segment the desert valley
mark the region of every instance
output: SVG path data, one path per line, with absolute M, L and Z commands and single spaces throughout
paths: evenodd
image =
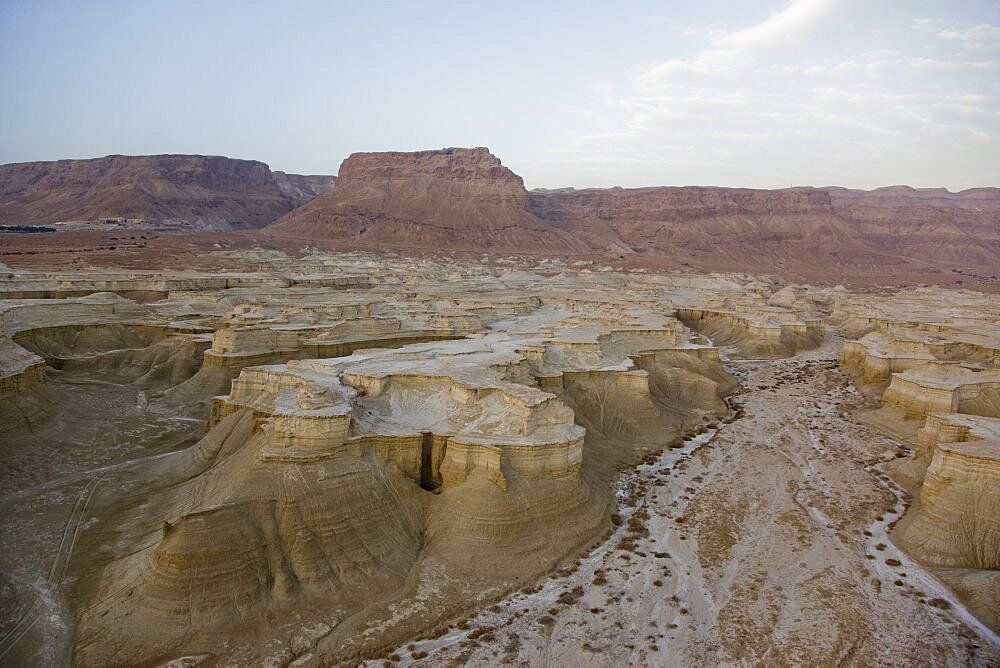
M 1000 665 L 1000 190 L 792 188 L 780 190 L 691 187 L 532 190 L 485 147 L 352 154 L 332 176 L 285 175 L 259 162 L 200 156 L 129 156 L 0 165 L 0 354 L 0 665 L 324 666 L 329 665 Z

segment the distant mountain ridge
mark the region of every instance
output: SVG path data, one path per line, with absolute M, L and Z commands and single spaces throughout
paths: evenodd
M 869 191 L 832 187 L 797 187 L 773 190 L 699 186 L 526 190 L 522 179 L 484 147 L 407 152 L 355 153 L 342 162 L 338 177 L 285 174 L 257 161 L 194 155 L 125 156 L 0 165 L 0 225 L 40 225 L 114 217 L 168 223 L 173 231 L 220 231 L 263 227 L 266 235 L 321 240 L 342 249 L 519 253 L 602 257 L 625 265 L 709 269 L 820 277 L 902 275 L 929 277 L 949 271 L 988 278 L 1000 272 L 1000 188 L 976 188 L 954 193 L 940 188 L 918 189 L 896 185 Z
M 916 265 L 977 267 L 995 272 L 1000 265 L 1000 188 L 978 188 L 955 193 L 942 189 L 914 189 L 902 185 L 865 191 L 834 187 L 769 190 L 715 187 L 673 187 L 525 190 L 523 181 L 485 148 L 451 148 L 413 153 L 355 153 L 343 162 L 335 187 L 267 227 L 269 233 L 332 240 L 345 247 L 426 250 L 468 250 L 594 254 L 638 260 L 738 270 L 795 273 L 825 265 L 841 272 L 859 271 L 870 274 Z
M 332 187 L 335 176 L 305 176 L 273 171 L 263 162 L 214 156 L 168 154 L 143 156 L 110 155 L 102 158 L 7 164 L 0 166 L 0 225 L 44 225 L 67 221 L 89 221 L 116 217 L 175 223 L 182 229 L 203 230 L 221 230 L 262 227 Z

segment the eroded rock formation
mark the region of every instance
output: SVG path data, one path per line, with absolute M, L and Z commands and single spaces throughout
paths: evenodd
M 387 655 L 421 637 L 438 656 L 477 651 L 533 662 L 538 638 L 601 637 L 609 663 L 682 657 L 707 663 L 875 654 L 888 644 L 900 656 L 992 657 L 990 648 L 967 649 L 916 594 L 926 571 L 888 578 L 866 558 L 866 531 L 897 498 L 876 470 L 887 446 L 849 421 L 846 402 L 859 400 L 835 366 L 841 339 L 828 323 L 860 340 L 843 348 L 842 363 L 878 402 L 884 390 L 918 372 L 925 386 L 941 368 L 954 398 L 943 414 L 936 403 L 904 401 L 916 420 L 888 399 L 876 412 L 912 429 L 917 457 L 895 457 L 889 469 L 917 497 L 892 537 L 928 570 L 947 583 L 982 621 L 993 625 L 995 525 L 989 508 L 996 485 L 993 403 L 968 389 L 995 374 L 994 301 L 968 293 L 910 292 L 879 296 L 739 276 L 606 271 L 585 263 L 409 259 L 315 252 L 292 258 L 276 251 L 249 254 L 255 273 L 136 273 L 105 271 L 41 274 L 9 269 L 0 280 L 0 472 L 8 492 L 0 497 L 0 607 L 5 625 L 0 658 L 25 663 L 73 661 L 79 664 L 185 662 L 316 665 Z M 463 619 L 479 609 L 506 616 L 525 638 L 523 647 Z M 760 612 L 789 599 L 810 607 L 825 624 L 817 637 L 814 620 Z M 927 644 L 909 650 L 903 628 L 919 628 Z M 598 653 L 581 639 L 571 658 Z
M 933 567 L 940 578 L 961 593 L 984 622 L 995 629 L 1000 623 L 1000 576 L 1000 502 L 998 480 L 1000 473 L 1000 346 L 995 327 L 1000 307 L 993 298 L 968 293 L 952 296 L 949 304 L 920 298 L 927 290 L 917 290 L 873 307 L 842 302 L 833 317 L 845 330 L 863 337 L 843 345 L 839 364 L 882 407 L 867 413 L 866 420 L 907 440 L 914 451 L 914 457 L 898 459 L 888 468 L 897 481 L 915 495 L 915 503 L 899 522 L 892 537 L 913 556 Z
M 676 306 L 657 297 L 663 287 L 651 283 L 638 298 L 622 297 L 620 278 L 581 289 L 573 276 L 496 269 L 495 284 L 484 292 L 479 267 L 385 272 L 376 281 L 360 272 L 172 277 L 101 275 L 11 277 L 3 322 L 8 339 L 4 399 L 40 408 L 40 417 L 15 426 L 5 457 L 13 479 L 38 447 L 70 419 L 61 400 L 45 407 L 43 392 L 75 383 L 112 383 L 136 397 L 129 437 L 131 462 L 112 456 L 103 464 L 116 483 L 87 498 L 88 527 L 53 574 L 66 590 L 76 621 L 75 660 L 82 663 L 148 661 L 181 648 L 220 653 L 215 633 L 269 637 L 268 616 L 293 610 L 327 630 L 308 644 L 339 656 L 369 648 L 461 610 L 468 595 L 523 584 L 599 538 L 608 525 L 614 471 L 646 452 L 674 445 L 684 435 L 729 411 L 722 399 L 739 387 L 722 367 L 719 352 L 676 319 Z M 385 618 L 390 606 L 427 599 L 426 586 L 433 592 L 427 612 L 408 613 L 376 640 L 330 619 Z M 182 419 L 184 440 L 151 440 L 147 435 L 168 419 Z M 242 658 L 263 656 L 252 641 Z

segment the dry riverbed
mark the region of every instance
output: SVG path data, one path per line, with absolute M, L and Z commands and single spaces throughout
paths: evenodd
M 570 568 L 469 618 L 452 624 L 442 636 L 414 641 L 369 664 L 489 665 L 500 662 L 534 666 L 703 665 L 731 663 L 781 665 L 997 665 L 1000 661 L 998 638 L 976 622 L 934 578 L 893 546 L 885 530 L 905 510 L 906 496 L 881 470 L 881 464 L 905 453 L 901 444 L 875 435 L 853 422 L 847 410 L 860 396 L 837 369 L 830 346 L 792 360 L 727 362 L 748 391 L 733 399 L 734 414 L 720 426 L 624 476 L 620 484 L 620 526 L 606 543 Z

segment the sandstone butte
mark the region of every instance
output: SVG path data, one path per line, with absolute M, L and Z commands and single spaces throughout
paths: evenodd
M 1000 299 L 989 294 L 936 287 L 864 289 L 796 284 L 745 274 L 669 273 L 548 257 L 446 258 L 331 251 L 192 247 L 184 271 L 95 268 L 49 271 L 0 266 L 0 660 L 8 665 L 232 665 L 429 664 L 626 665 L 809 664 L 993 665 L 1000 661 L 1000 337 Z M 422 215 L 445 224 L 433 199 L 448 191 L 484 235 L 520 235 L 486 213 L 498 206 L 520 221 L 519 180 L 480 150 L 462 179 L 453 178 L 451 153 L 419 156 L 427 174 Z M 339 181 L 357 204 L 333 215 L 375 231 L 384 220 L 369 213 L 404 208 L 412 179 L 393 168 L 363 187 L 350 163 L 371 171 L 382 157 L 350 159 Z M 419 234 L 403 217 L 388 219 L 398 234 Z M 467 178 L 487 179 L 470 204 Z M 528 237 L 543 229 L 526 217 Z

